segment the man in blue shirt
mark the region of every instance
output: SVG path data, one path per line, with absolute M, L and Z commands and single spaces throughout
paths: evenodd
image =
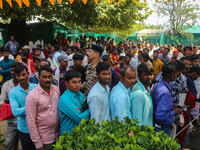
M 148 63 L 141 63 L 137 68 L 138 73 L 138 77 L 139 79 L 136 85 L 133 87 L 131 97 L 131 107 L 132 105 L 131 111 L 133 119 L 138 119 L 139 123 L 139 125 L 146 125 L 153 126 L 153 106 L 151 96 L 151 91 L 149 86 L 152 82 L 153 78 L 153 70 L 154 72 L 152 65 L 151 65 Z
M 11 39 L 11 40 L 7 42 L 4 46 L 4 48 L 9 48 L 9 50 L 10 50 L 12 55 L 16 56 L 17 54 L 17 48 L 19 47 L 19 43 L 16 41 L 14 36 L 12 34 Z
M 55 52 L 53 57 L 57 63 L 59 67 L 59 62 L 57 58 L 59 58 L 57 57 L 61 55 L 60 45 L 55 45 L 54 48 Z
M 35 146 L 31 139 L 26 121 L 25 102 L 26 97 L 31 90 L 38 85 L 34 84 L 28 82 L 28 78 L 29 76 L 27 67 L 21 64 L 22 65 L 19 65 L 15 68 L 14 75 L 16 79 L 19 83 L 18 86 L 14 87 L 9 93 L 9 98 L 11 107 L 13 114 L 17 119 L 17 124 L 18 134 L 23 150 L 34 150 L 35 148 Z
M 121 75 L 119 83 L 112 89 L 110 96 L 110 103 L 111 113 L 111 117 L 112 121 L 117 115 L 119 119 L 121 121 L 126 117 L 128 117 L 132 119 L 131 110 L 130 93 L 130 89 L 132 89 L 135 83 L 136 79 L 136 73 L 135 69 L 129 66 L 124 69 L 121 70 Z
M 93 119 L 93 117 L 96 121 L 101 123 L 103 121 L 101 120 L 109 121 L 111 120 L 109 102 L 109 95 L 110 89 L 108 85 L 110 84 L 111 80 L 111 68 L 109 64 L 103 62 L 99 62 L 97 65 L 96 70 L 96 75 L 98 79 L 97 83 L 93 86 L 88 95 L 87 100 L 89 106 L 90 112 L 90 118 Z
M 3 52 L 4 59 L 1 61 L 0 62 L 0 75 L 3 75 L 3 79 L 2 84 L 11 79 L 12 78 L 11 75 L 10 70 L 11 72 L 11 67 L 10 67 L 13 62 L 16 62 L 13 60 L 8 58 L 9 56 L 9 51 L 8 49 L 4 49 Z
M 182 110 L 173 106 L 171 92 L 171 88 L 172 88 L 169 83 L 175 80 L 177 76 L 177 72 L 175 66 L 176 65 L 172 62 L 171 62 L 167 64 L 164 64 L 162 69 L 163 79 L 158 83 L 154 85 L 152 93 L 153 106 L 154 116 L 154 122 L 155 130 L 156 132 L 163 131 L 170 136 L 173 122 L 173 118 L 175 115 L 176 114 L 181 114 L 182 112 Z
M 62 95 L 60 98 L 59 102 L 58 107 L 60 114 L 60 121 L 61 133 L 63 136 L 63 132 L 66 131 L 70 132 L 71 134 L 71 130 L 76 126 L 78 126 L 81 121 L 81 119 L 88 119 L 89 117 L 89 109 L 83 110 L 82 105 L 84 102 L 86 98 L 80 91 L 81 83 L 81 74 L 78 72 L 74 70 L 70 70 L 66 72 L 65 77 L 65 83 L 67 87 L 67 89 Z

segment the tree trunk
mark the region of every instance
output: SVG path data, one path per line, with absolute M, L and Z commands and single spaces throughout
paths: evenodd
M 27 42 L 26 35 L 27 25 L 25 19 L 21 18 L 14 18 L 16 19 L 11 19 L 11 21 L 7 29 L 8 30 L 9 38 L 11 35 L 15 35 L 14 36 L 16 40 L 20 45 L 21 47 L 25 45 L 26 45 L 26 40 Z

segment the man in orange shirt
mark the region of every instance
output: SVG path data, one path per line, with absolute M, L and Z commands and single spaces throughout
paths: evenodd
M 155 81 L 157 74 L 162 71 L 163 62 L 159 59 L 158 60 L 158 55 L 159 53 L 156 49 L 153 53 L 153 62 L 154 76 L 154 81 Z

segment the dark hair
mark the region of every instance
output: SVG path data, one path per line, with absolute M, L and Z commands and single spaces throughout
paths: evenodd
M 125 56 L 125 57 L 129 57 L 132 58 L 132 55 L 129 53 L 128 52 Z
M 187 60 L 191 61 L 192 60 L 188 57 L 183 57 L 179 60 L 182 61 Z
M 81 78 L 81 74 L 77 71 L 75 70 L 70 70 L 66 72 L 65 77 L 65 81 L 69 81 L 68 82 L 73 78 Z
M 187 46 L 183 48 L 184 53 L 186 50 L 186 49 L 190 49 L 190 51 L 192 51 L 192 47 L 188 46 Z
M 121 56 L 120 55 L 119 60 L 125 59 L 125 56 Z
M 21 54 L 22 56 L 22 53 L 25 57 L 29 58 L 29 53 L 27 51 L 23 51 Z
M 13 62 L 10 67 L 14 67 L 14 68 L 19 65 L 22 65 L 22 63 L 18 62 Z
M 83 60 L 84 58 L 82 54 L 80 53 L 75 54 L 73 56 L 73 60 Z
M 103 62 L 99 62 L 96 67 L 96 71 L 99 75 L 101 73 L 99 72 L 110 69 L 110 65 L 107 63 Z
M 192 54 L 190 57 L 190 60 L 193 61 L 197 59 L 200 59 L 200 56 L 196 54 Z
M 200 74 L 200 66 L 198 65 L 192 65 L 192 67 L 191 67 L 189 72 L 191 73 L 196 72 L 199 76 Z
M 171 62 L 167 63 L 169 64 L 164 64 L 162 68 L 162 72 L 163 78 L 168 77 L 173 73 L 177 72 L 176 71 L 176 67 L 175 63 Z
M 143 58 L 148 60 L 149 59 L 149 55 L 146 53 L 142 53 L 141 55 Z
M 35 50 L 36 52 L 37 50 L 41 52 L 41 49 L 37 48 L 33 48 L 35 49 L 32 49 L 35 54 Z
M 50 50 L 49 49 L 48 54 L 51 54 L 55 52 L 53 50 Z
M 174 60 L 173 63 L 177 64 L 176 65 L 177 70 L 180 71 L 184 70 L 185 69 L 185 65 L 182 61 L 178 60 Z
M 154 71 L 152 66 L 148 63 L 144 62 L 144 63 L 139 64 L 137 68 L 138 75 L 140 75 L 144 72 L 146 72 L 148 74 L 154 73 L 152 72 Z
M 40 44 L 36 45 L 39 46 L 41 49 L 42 47 L 42 45 Z
M 54 47 L 55 52 L 56 51 L 59 51 L 60 49 L 60 45 L 56 44 Z
M 158 50 L 154 50 L 153 53 L 158 53 L 159 54 Z
M 168 48 L 164 48 L 164 50 L 168 50 L 168 54 L 170 51 L 170 49 Z
M 6 48 L 4 48 L 2 52 L 2 53 L 7 52 L 11 53 L 10 52 L 10 50 Z
M 38 71 L 39 75 L 40 75 L 42 71 L 46 71 L 52 73 L 53 73 L 52 67 L 51 69 L 49 66 L 41 66 Z
M 149 53 L 149 49 L 148 48 L 144 48 L 143 51 L 147 50 Z
M 48 62 L 48 63 L 49 68 L 51 64 L 50 63 L 47 59 L 43 58 L 39 61 L 43 62 L 42 61 Z
M 15 69 L 14 74 L 18 74 L 22 72 L 24 69 L 28 74 L 28 68 L 22 64 L 17 64 L 19 65 L 15 66 Z
M 126 70 L 129 69 L 132 71 L 136 72 L 136 71 L 133 67 L 129 66 L 127 67 L 126 67 L 122 69 L 121 70 L 121 75 L 124 79 L 126 72 Z
M 177 45 L 177 47 L 183 47 L 181 45 Z

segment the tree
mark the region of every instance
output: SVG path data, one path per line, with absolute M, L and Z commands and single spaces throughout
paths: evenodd
M 155 6 L 156 9 L 158 14 L 159 14 L 163 17 L 165 17 L 169 18 L 167 23 L 166 26 L 167 27 L 169 32 L 173 35 L 178 35 L 183 34 L 186 29 L 190 28 L 195 25 L 198 21 L 199 15 L 199 5 L 194 3 L 193 1 L 187 0 L 183 0 L 182 2 L 179 0 L 173 0 L 170 2 L 167 0 L 161 0 L 157 2 Z
M 14 0 L 12 9 L 7 3 L 4 3 L 3 9 L 0 13 L 0 17 L 9 24 L 1 24 L 1 27 L 5 27 L 9 30 L 9 34 L 14 34 L 21 45 L 25 43 L 24 39 L 26 34 L 26 22 L 31 20 L 39 16 L 39 20 L 43 22 L 46 21 L 53 21 L 64 24 L 68 27 L 75 29 L 86 31 L 105 32 L 115 32 L 120 33 L 124 35 L 136 30 L 136 27 L 141 27 L 141 22 L 145 19 L 150 15 L 152 11 L 148 8 L 146 3 L 139 2 L 139 0 L 135 0 L 132 3 L 131 0 L 121 0 L 121 4 L 120 2 L 114 0 L 112 4 L 107 0 L 101 0 L 96 5 L 94 1 L 88 1 L 86 5 L 80 0 L 75 0 L 71 5 L 68 0 L 64 0 L 61 4 L 57 1 L 53 7 L 48 0 L 43 0 L 40 8 L 35 1 L 30 1 L 30 7 L 27 7 L 23 4 L 21 9 Z

